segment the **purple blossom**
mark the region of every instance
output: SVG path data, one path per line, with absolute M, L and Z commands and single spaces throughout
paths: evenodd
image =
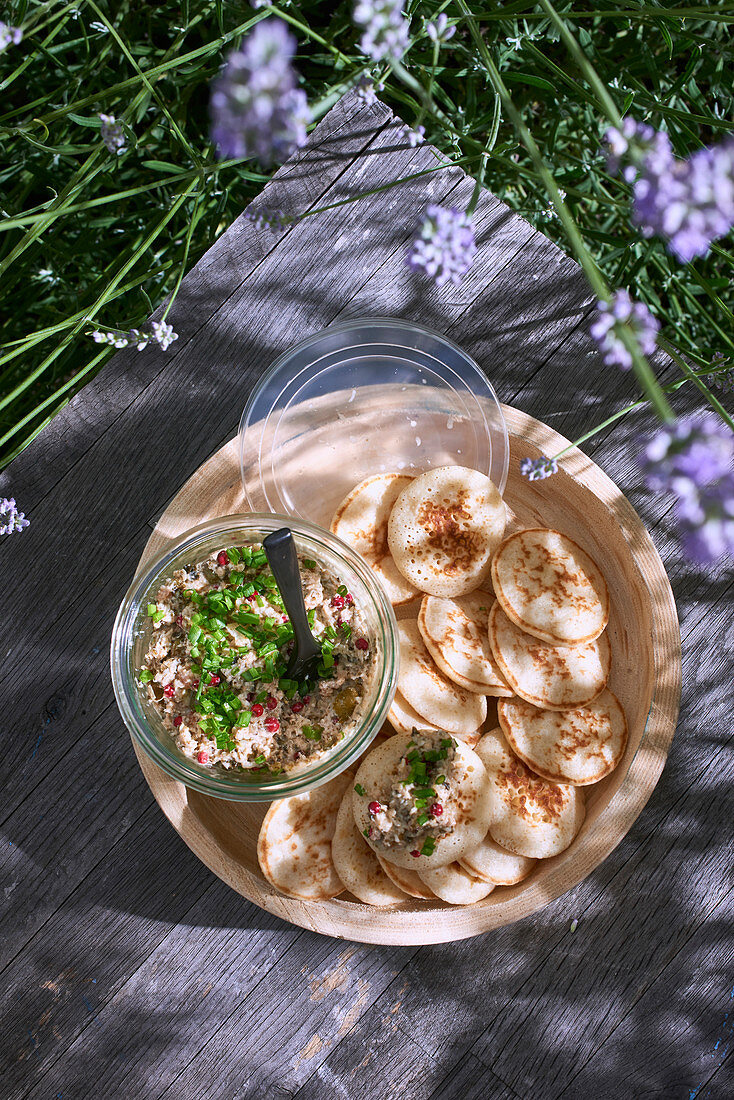
M 275 209 L 264 207 L 255 208 L 248 206 L 244 212 L 244 217 L 254 225 L 257 229 L 268 229 L 274 231 L 278 231 L 282 229 L 286 226 L 287 222 L 282 212 Z
M 305 93 L 296 86 L 296 75 L 290 63 L 298 44 L 281 20 L 268 19 L 255 26 L 239 50 L 230 54 L 223 71 L 213 85 L 210 108 L 212 121 L 211 136 L 221 158 L 256 158 L 262 167 L 268 168 L 275 162 L 284 160 L 306 141 L 306 126 L 311 118 Z
M 413 129 L 408 126 L 403 127 L 401 131 L 402 136 L 406 138 L 411 147 L 415 147 L 425 141 L 425 127 L 421 125 L 414 127 Z
M 555 458 L 543 458 L 536 459 L 526 458 L 521 460 L 520 467 L 521 475 L 530 481 L 543 480 L 558 472 L 558 464 Z
M 448 208 L 433 204 L 428 206 L 424 220 L 414 240 L 406 261 L 413 271 L 423 271 L 434 280 L 439 287 L 449 281 L 458 286 L 462 277 L 469 269 L 477 251 L 471 219 L 465 212 L 455 207 Z
M 727 234 L 734 225 L 734 135 L 730 134 L 718 145 L 700 149 L 685 159 L 675 159 L 668 135 L 626 118 L 622 130 L 607 130 L 606 139 L 610 147 L 609 168 L 618 172 L 623 159 L 628 160 L 622 175 L 633 187 L 632 220 L 645 237 L 658 236 L 666 239 L 668 250 L 683 263 L 707 253 L 713 241 Z
M 357 81 L 356 88 L 357 95 L 369 106 L 375 105 L 378 101 L 377 92 L 384 90 L 384 83 L 380 82 L 376 85 L 364 75 Z
M 449 41 L 456 31 L 456 25 L 448 25 L 448 18 L 445 12 L 440 12 L 434 21 L 426 21 L 425 28 L 428 37 L 435 43 L 442 45 Z
M 684 548 L 689 558 L 702 564 L 712 564 L 727 555 L 734 556 L 734 475 L 729 474 L 716 483 L 699 488 L 691 487 L 680 493 L 676 507 L 676 515 Z
M 360 48 L 365 55 L 376 61 L 400 61 L 410 44 L 408 20 L 403 16 L 401 0 L 357 0 L 354 12 L 354 22 L 364 30 L 360 42 Z
M 712 411 L 701 416 L 691 415 L 681 419 L 673 425 L 666 425 L 658 430 L 642 451 L 641 465 L 649 488 L 658 491 L 675 490 L 679 479 L 683 478 L 701 487 L 723 476 L 734 468 L 734 434 L 724 422 Z
M 0 53 L 2 53 L 11 45 L 18 45 L 22 41 L 23 33 L 21 27 L 14 27 L 0 20 Z
M 687 416 L 673 425 L 665 425 L 650 438 L 640 455 L 638 461 L 649 488 L 654 491 L 667 491 L 676 495 L 675 515 L 683 545 L 689 557 L 701 563 L 712 563 L 726 554 L 734 554 L 734 433 L 712 412 L 699 416 Z
M 620 173 L 629 184 L 637 178 L 639 165 L 644 159 L 660 169 L 669 164 L 673 157 L 672 148 L 668 135 L 662 131 L 655 131 L 650 125 L 637 122 L 633 117 L 624 118 L 621 129 L 609 128 L 603 137 L 608 146 L 607 161 L 607 169 L 612 175 Z
M 150 343 L 158 344 L 164 352 L 178 337 L 172 326 L 164 321 L 153 321 L 148 327 L 141 329 L 133 328 L 126 332 L 119 330 L 95 330 L 90 334 L 96 343 L 104 343 L 109 344 L 119 349 L 127 347 L 135 347 L 140 351 L 144 350 Z
M 104 143 L 109 152 L 118 155 L 124 151 L 126 142 L 122 123 L 118 121 L 111 115 L 103 114 L 99 114 L 101 124 L 100 129 L 101 136 Z
M 2 498 L 0 501 L 0 535 L 10 534 L 20 531 L 28 526 L 30 521 L 25 518 L 24 514 L 18 511 L 14 498 Z
M 650 355 L 654 352 L 659 324 L 644 303 L 633 301 L 626 290 L 618 290 L 610 304 L 602 301 L 597 302 L 598 315 L 590 327 L 590 334 L 599 347 L 606 365 L 619 367 L 627 371 L 632 365 L 632 355 L 620 337 L 620 333 L 623 327 L 632 332 L 636 338 L 643 354 Z

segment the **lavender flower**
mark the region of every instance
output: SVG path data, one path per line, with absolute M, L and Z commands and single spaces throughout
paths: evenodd
M 151 338 L 165 351 L 174 341 L 178 339 L 178 334 L 174 332 L 173 327 L 162 320 L 158 322 L 155 321 L 151 323 Z
M 712 563 L 726 554 L 734 554 L 734 434 L 713 412 L 701 416 L 693 415 L 659 429 L 647 443 L 637 460 L 651 490 L 672 492 L 676 495 L 675 514 L 684 548 L 689 557 L 701 563 Z
M 277 210 L 266 207 L 261 207 L 257 209 L 248 206 L 245 210 L 243 216 L 257 228 L 278 231 L 284 228 L 288 223 L 288 219 L 286 219 L 282 212 Z
M 212 121 L 211 136 L 221 158 L 240 158 L 255 157 L 265 169 L 286 158 L 306 141 L 306 126 L 311 118 L 305 93 L 296 86 L 296 76 L 291 64 L 297 43 L 280 20 L 268 19 L 256 25 L 239 50 L 230 55 L 223 71 L 213 86 L 210 108 Z
M 662 131 L 656 131 L 650 126 L 629 117 L 624 119 L 621 129 L 609 128 L 603 137 L 608 146 L 607 163 L 608 171 L 612 174 L 621 174 L 628 183 L 633 183 L 637 177 L 639 165 L 644 161 L 649 161 L 659 168 L 669 164 L 673 157 L 672 148 L 668 135 Z
M 11 534 L 17 531 L 20 531 L 28 526 L 30 521 L 25 518 L 24 514 L 18 511 L 14 498 L 4 498 L 0 500 L 0 535 Z
M 126 332 L 119 330 L 94 330 L 91 335 L 95 342 L 109 344 L 119 349 L 127 347 L 135 347 L 140 351 L 144 350 L 150 343 L 158 344 L 163 351 L 167 350 L 171 343 L 178 339 L 178 334 L 174 332 L 172 326 L 163 321 L 151 323 L 149 327 L 142 329 L 133 328 Z
M 365 55 L 376 61 L 389 60 L 399 62 L 410 45 L 409 32 L 409 22 L 404 18 L 401 8 L 401 0 L 357 0 L 354 12 L 354 22 L 364 30 L 360 42 L 360 48 Z
M 668 136 L 632 119 L 626 119 L 621 132 L 613 129 L 607 132 L 606 139 L 610 146 L 609 170 L 618 171 L 623 157 L 631 161 L 623 170 L 624 177 L 633 187 L 632 219 L 645 237 L 660 236 L 667 241 L 668 250 L 684 263 L 707 253 L 713 241 L 727 234 L 734 224 L 734 135 L 730 135 L 717 146 L 700 149 L 684 160 L 675 158 Z
M 606 365 L 619 367 L 626 370 L 632 366 L 632 356 L 620 337 L 621 328 L 625 327 L 634 334 L 644 355 L 650 355 L 654 352 L 659 324 L 643 303 L 633 301 L 626 290 L 618 290 L 611 303 L 597 301 L 598 316 L 590 326 L 590 334 L 599 347 Z
M 465 212 L 455 207 L 447 208 L 433 204 L 428 206 L 425 218 L 414 240 L 406 261 L 411 269 L 418 271 L 422 270 L 435 281 L 439 287 L 449 281 L 457 285 L 470 267 L 477 251 L 471 219 Z
M 126 143 L 122 124 L 111 115 L 103 114 L 99 114 L 101 124 L 100 129 L 101 136 L 104 143 L 109 152 L 118 155 L 124 151 Z
M 0 53 L 2 53 L 11 45 L 18 45 L 22 41 L 23 33 L 21 28 L 12 26 L 0 20 Z
M 384 90 L 384 84 L 381 82 L 376 85 L 364 75 L 363 75 L 356 85 L 356 90 L 358 97 L 364 101 L 369 107 L 377 103 L 377 92 Z
M 717 483 L 699 488 L 690 488 L 679 495 L 676 507 L 676 515 L 679 525 L 682 543 L 689 558 L 702 564 L 712 564 L 727 555 L 734 556 L 734 475 L 730 474 Z
M 429 38 L 437 44 L 442 45 L 449 41 L 456 31 L 456 25 L 448 25 L 448 18 L 445 12 L 441 12 L 434 21 L 426 21 L 425 26 L 425 30 Z
M 556 459 L 552 458 L 544 458 L 534 459 L 526 458 L 521 460 L 520 467 L 521 475 L 525 477 L 530 481 L 543 480 L 558 472 L 558 464 Z
M 402 136 L 406 138 L 411 147 L 415 147 L 425 141 L 425 127 L 421 125 L 412 128 L 407 126 L 403 127 L 401 131 Z

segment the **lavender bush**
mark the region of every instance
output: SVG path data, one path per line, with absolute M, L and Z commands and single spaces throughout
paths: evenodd
M 358 0 L 335 8 L 312 0 L 218 4 L 211 0 L 122 7 L 100 0 L 91 8 L 26 0 L 6 6 L 0 26 L 0 77 L 5 92 L 0 117 L 0 293 L 5 327 L 0 355 L 0 464 L 12 458 L 118 347 L 170 350 L 177 335 L 165 319 L 185 271 L 244 208 L 258 231 L 279 231 L 293 219 L 252 201 L 277 165 L 304 142 L 308 129 L 348 89 L 355 87 L 367 106 L 381 96 L 403 117 L 402 142 L 414 146 L 428 140 L 476 179 L 474 194 L 466 209 L 428 204 L 416 222 L 406 257 L 418 287 L 453 285 L 468 276 L 476 251 L 472 212 L 485 185 L 580 261 L 599 305 L 590 330 L 608 369 L 630 371 L 643 393 L 628 409 L 647 410 L 647 441 L 639 466 L 652 491 L 670 493 L 685 551 L 700 562 L 731 551 L 731 469 L 703 475 L 702 445 L 718 456 L 734 425 L 726 404 L 732 389 L 734 327 L 728 294 L 732 267 L 734 56 L 727 15 L 715 5 L 667 8 L 645 2 L 614 12 L 578 3 L 558 14 L 550 0 L 518 6 L 503 3 Z M 716 419 L 678 426 L 669 394 L 678 384 L 695 388 Z M 650 361 L 657 346 L 674 359 L 681 381 L 661 387 Z M 554 476 L 562 454 L 526 461 L 522 472 L 534 481 Z M 663 441 L 670 448 L 653 473 L 648 456 Z M 679 469 L 686 447 L 700 464 L 683 476 Z M 662 477 L 675 454 L 678 474 Z M 165 301 L 160 321 L 146 320 Z

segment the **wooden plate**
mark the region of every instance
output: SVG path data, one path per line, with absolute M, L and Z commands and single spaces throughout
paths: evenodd
M 294 924 L 330 935 L 363 942 L 393 944 L 426 944 L 466 938 L 512 922 L 533 913 L 574 886 L 599 865 L 629 830 L 650 797 L 666 760 L 677 718 L 681 681 L 680 638 L 674 600 L 664 568 L 644 525 L 616 485 L 583 453 L 572 448 L 555 477 L 532 484 L 519 476 L 519 462 L 525 456 L 554 455 L 569 442 L 535 419 L 505 405 L 511 448 L 510 474 L 504 498 L 524 525 L 549 526 L 570 535 L 592 554 L 605 575 L 611 594 L 610 638 L 613 656 L 610 686 L 624 707 L 631 733 L 625 757 L 612 775 L 587 790 L 587 816 L 581 831 L 569 849 L 554 858 L 540 861 L 530 878 L 515 887 L 499 887 L 482 902 L 463 908 L 409 899 L 389 909 L 376 909 L 345 895 L 327 902 L 309 903 L 283 897 L 264 880 L 257 862 L 255 842 L 267 805 L 231 803 L 194 792 L 167 776 L 136 746 L 140 766 L 159 805 L 192 851 L 221 879 L 254 903 Z M 236 437 L 200 468 L 169 504 L 143 552 L 140 566 L 188 528 L 208 518 L 245 511 L 239 467 L 239 442 Z

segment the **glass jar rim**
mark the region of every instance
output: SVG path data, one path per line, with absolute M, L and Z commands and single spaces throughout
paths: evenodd
M 332 533 L 308 521 L 271 513 L 240 513 L 205 521 L 186 531 L 137 571 L 118 609 L 111 640 L 111 670 L 114 693 L 122 718 L 136 745 L 171 777 L 202 793 L 233 801 L 271 801 L 316 788 L 348 768 L 369 745 L 383 724 L 397 687 L 399 652 L 396 618 L 390 602 L 370 568 L 354 550 Z M 255 782 L 244 777 L 204 771 L 172 747 L 168 748 L 152 729 L 140 705 L 140 695 L 132 666 L 132 653 L 136 625 L 144 599 L 172 561 L 218 535 L 244 531 L 268 532 L 289 525 L 294 535 L 312 546 L 317 558 L 321 549 L 332 555 L 352 571 L 372 599 L 375 628 L 379 633 L 381 659 L 376 674 L 373 700 L 361 722 L 347 739 L 325 754 L 324 759 L 280 780 Z

